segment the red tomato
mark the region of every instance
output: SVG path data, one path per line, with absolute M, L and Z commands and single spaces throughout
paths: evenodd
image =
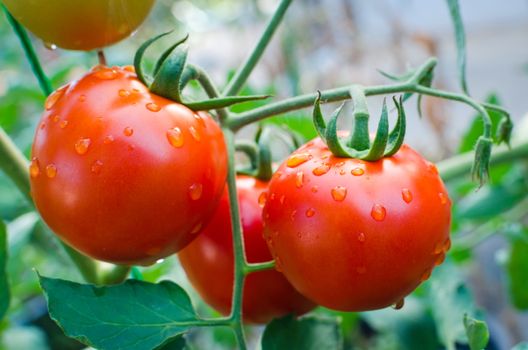
M 66 49 L 81 50 L 90 50 L 100 48 L 117 42 L 132 34 L 144 20 L 154 4 L 154 0 L 51 0 L 3 0 L 5 5 L 16 19 L 47 44 L 53 44 Z
M 234 263 L 228 194 L 226 190 L 212 220 L 201 233 L 198 238 L 178 254 L 181 263 L 190 281 L 205 301 L 214 308 L 226 316 L 230 312 L 234 274 Z M 281 273 L 272 270 L 251 273 L 247 278 L 245 283 L 243 301 L 243 315 L 244 321 L 252 323 L 266 323 L 274 318 L 291 313 L 302 314 L 314 308 L 314 304 L 298 293 L 284 277 Z M 237 181 L 237 186 L 247 259 L 251 263 L 256 263 L 270 261 L 272 257 L 263 238 L 262 209 L 267 183 L 245 176 L 238 176 Z
M 150 264 L 181 249 L 195 238 L 200 229 L 210 218 L 222 193 L 227 173 L 227 161 L 226 148 L 221 130 L 206 112 L 196 113 L 182 105 L 150 93 L 144 85 L 138 81 L 132 67 L 97 67 L 80 79 L 59 89 L 49 96 L 45 104 L 46 110 L 35 135 L 30 168 L 32 196 L 39 211 L 46 223 L 68 244 L 87 255 L 97 259 L 120 264 Z
M 450 203 L 446 190 L 435 166 L 425 160 L 416 152 L 405 145 L 393 156 L 374 162 L 334 157 L 320 138 L 298 149 L 278 170 L 269 185 L 268 200 L 264 209 L 265 231 L 269 246 L 275 257 L 278 267 L 299 292 L 322 306 L 343 311 L 361 311 L 381 308 L 394 304 L 400 306 L 403 298 L 429 277 L 434 266 L 442 262 L 449 247 Z

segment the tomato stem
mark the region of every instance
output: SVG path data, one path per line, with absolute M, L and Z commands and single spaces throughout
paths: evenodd
M 242 88 L 258 62 L 259 62 L 262 55 L 272 38 L 275 32 L 282 20 L 288 8 L 292 2 L 292 0 L 282 0 L 276 10 L 274 14 L 268 23 L 264 32 L 253 50 L 246 60 L 235 73 L 222 93 L 223 96 L 230 96 L 238 94 Z
M 107 65 L 107 62 L 106 57 L 103 50 L 102 49 L 98 49 L 100 50 L 97 50 L 97 55 L 99 64 L 105 66 Z
M 250 263 L 246 264 L 244 271 L 244 274 L 247 275 L 256 272 L 274 269 L 276 264 L 274 260 L 270 261 L 261 263 Z
M 30 39 L 26 31 L 16 20 L 9 12 L 6 7 L 2 4 L 1 6 L 6 16 L 8 21 L 12 27 L 15 33 L 19 39 L 25 54 L 28 60 L 42 90 L 46 96 L 52 93 L 53 89 L 43 70 L 39 60 L 36 54 Z

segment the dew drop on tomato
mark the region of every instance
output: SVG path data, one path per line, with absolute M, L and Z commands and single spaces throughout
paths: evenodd
M 399 310 L 403 308 L 405 301 L 403 297 L 402 299 L 401 299 L 395 303 L 392 307 L 394 310 Z
M 88 138 L 80 138 L 75 144 L 75 150 L 77 154 L 82 155 L 86 154 L 90 146 L 91 142 L 92 141 Z
M 446 253 L 451 247 L 451 239 L 448 237 L 444 242 L 442 246 L 442 252 Z
M 430 269 L 429 267 L 428 270 L 427 268 L 421 276 L 420 279 L 421 282 L 423 282 L 429 279 L 431 275 L 432 271 L 431 267 Z
M 104 138 L 103 143 L 105 144 L 109 144 L 113 142 L 114 141 L 114 137 L 112 135 L 108 135 Z
M 306 214 L 305 212 L 306 217 L 313 217 L 315 214 L 315 209 L 311 208 L 309 208 L 308 210 L 307 208 Z
M 152 103 L 147 103 L 146 106 L 147 109 L 152 112 L 159 112 L 161 109 L 161 107 L 155 103 L 154 103 L 150 102 Z
M 435 265 L 437 266 L 441 264 L 445 261 L 446 256 L 445 253 L 441 253 L 437 255 L 435 259 Z
M 191 229 L 191 234 L 196 234 L 200 232 L 202 228 L 203 224 L 201 222 L 199 223 L 193 227 L 192 231 Z
M 317 176 L 321 176 L 325 174 L 330 170 L 330 166 L 326 164 L 324 164 L 317 167 L 312 170 L 312 173 Z
M 45 48 L 51 51 L 53 51 L 57 49 L 57 45 L 49 42 L 43 41 L 43 44 Z
M 40 172 L 40 167 L 39 163 L 38 158 L 34 157 L 31 161 L 29 168 L 29 171 L 31 178 L 36 178 L 39 176 Z
M 282 260 L 281 260 L 279 256 L 276 256 L 275 259 L 275 268 L 278 272 L 282 272 L 283 270 Z
M 440 192 L 438 195 L 440 200 L 440 203 L 444 205 L 445 204 L 447 204 L 448 200 L 446 195 L 444 193 Z
M 50 164 L 46 166 L 46 174 L 48 178 L 55 178 L 57 174 L 57 169 L 55 165 L 54 164 Z
M 133 135 L 134 131 L 132 128 L 128 127 L 127 127 L 125 128 L 124 128 L 123 132 L 125 136 L 129 137 Z
M 332 198 L 336 201 L 343 201 L 346 197 L 347 193 L 347 189 L 345 187 L 341 186 L 335 186 L 331 191 Z
M 199 133 L 194 127 L 195 126 L 190 126 L 189 128 L 189 132 L 190 132 L 192 137 L 198 142 L 201 140 L 201 137 Z
M 301 171 L 299 171 L 298 173 L 297 171 L 295 183 L 297 188 L 301 188 L 303 185 L 304 177 L 304 173 Z
M 95 174 L 99 174 L 101 171 L 102 165 L 103 167 L 103 162 L 99 160 L 97 160 L 92 164 L 91 168 L 91 172 Z
M 372 208 L 371 213 L 372 218 L 377 221 L 382 221 L 385 219 L 386 215 L 386 208 L 379 204 L 375 204 Z
M 365 170 L 359 167 L 355 167 L 357 168 L 352 169 L 351 174 L 355 176 L 359 176 L 363 175 L 365 171 L 363 171 Z
M 366 238 L 365 234 L 363 232 L 359 232 L 361 233 L 358 233 L 357 237 L 358 241 L 362 243 L 365 242 Z
M 68 121 L 66 120 L 62 120 L 59 124 L 60 128 L 63 129 L 67 127 L 68 123 Z
M 47 98 L 45 102 L 45 109 L 48 110 L 52 109 L 59 100 L 63 95 L 65 91 L 66 87 L 62 87 L 55 91 L 50 95 Z
M 84 95 L 80 95 L 78 99 L 80 103 L 81 101 L 81 103 L 84 102 L 86 100 L 86 96 Z
M 107 68 L 103 68 L 95 73 L 95 76 L 100 79 L 103 80 L 112 80 L 117 78 L 117 72 L 113 69 Z
M 294 168 L 306 162 L 307 161 L 313 157 L 308 153 L 297 153 L 299 154 L 294 154 L 289 157 L 286 163 L 287 167 Z
M 118 91 L 118 95 L 121 97 L 127 97 L 131 95 L 131 92 L 125 89 L 121 89 Z
M 318 191 L 318 186 L 313 186 L 311 189 L 311 190 L 313 193 L 317 193 Z
M 295 218 L 295 216 L 297 212 L 297 210 L 293 210 L 290 215 L 291 220 L 294 220 Z
M 265 206 L 267 199 L 267 193 L 268 192 L 264 191 L 259 195 L 258 199 L 258 203 L 261 208 L 263 208 Z
M 413 197 L 411 191 L 407 188 L 403 188 L 401 192 L 402 194 L 402 198 L 406 203 L 410 203 L 413 199 Z
M 191 199 L 195 201 L 200 199 L 202 195 L 203 191 L 203 187 L 202 184 L 192 184 L 189 188 L 189 195 Z
M 58 115 L 55 115 L 52 117 L 51 118 L 54 123 L 56 123 L 60 120 L 60 116 Z
M 285 200 L 285 195 L 282 195 L 279 200 L 279 201 L 281 205 L 284 204 Z
M 205 121 L 199 114 L 195 113 L 194 115 L 194 119 L 198 121 L 199 125 L 203 128 L 206 128 L 206 125 Z
M 166 133 L 167 138 L 169 142 L 173 147 L 178 148 L 182 147 L 184 143 L 184 141 L 183 136 L 181 131 L 178 127 L 174 127 L 174 128 L 168 130 Z

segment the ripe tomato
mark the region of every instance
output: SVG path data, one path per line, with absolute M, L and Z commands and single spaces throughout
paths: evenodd
M 36 1 L 32 0 L 3 0 L 4 4 L 15 18 L 46 43 L 53 44 L 66 49 L 81 50 L 90 50 L 103 47 L 117 42 L 130 35 L 143 22 L 153 5 L 154 0 L 71 0 L 67 1 L 59 0 Z
M 190 281 L 205 301 L 225 316 L 230 312 L 234 274 L 234 264 L 232 234 L 230 218 L 228 193 L 226 189 L 212 220 L 195 240 L 178 254 L 181 263 Z M 250 274 L 246 279 L 243 300 L 243 313 L 244 321 L 252 323 L 268 323 L 272 318 L 291 313 L 302 314 L 312 309 L 314 304 L 298 293 L 284 277 L 281 273 L 274 271 L 261 271 Z M 263 228 L 261 215 L 262 211 L 261 207 L 267 187 L 266 183 L 247 176 L 238 176 L 237 181 L 237 187 L 247 259 L 251 263 L 256 263 L 270 261 L 272 257 L 262 236 Z
M 334 157 L 320 138 L 300 147 L 280 167 L 269 185 L 268 200 L 264 209 L 265 231 L 269 246 L 275 257 L 278 267 L 299 292 L 322 306 L 343 311 L 361 311 L 381 308 L 394 304 L 400 307 L 403 298 L 429 277 L 434 266 L 442 262 L 449 247 L 450 203 L 446 190 L 434 165 L 426 161 L 416 152 L 405 145 L 393 156 L 373 162 Z
M 200 229 L 209 220 L 222 193 L 227 173 L 227 161 L 226 148 L 221 130 L 207 113 L 196 113 L 182 105 L 150 93 L 146 87 L 138 81 L 132 67 L 110 68 L 98 66 L 79 80 L 59 89 L 49 96 L 45 104 L 46 109 L 35 135 L 30 168 L 32 196 L 38 209 L 46 223 L 69 245 L 94 258 L 120 264 L 148 264 L 179 250 L 193 240 Z

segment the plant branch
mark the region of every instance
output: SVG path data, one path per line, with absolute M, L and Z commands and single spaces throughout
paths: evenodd
M 186 68 L 191 72 L 189 73 L 193 79 L 196 79 L 210 98 L 216 98 L 220 96 L 220 93 L 216 87 L 212 80 L 208 75 L 205 70 L 198 66 L 190 64 L 188 64 Z M 225 108 L 221 108 L 216 110 L 221 121 L 227 119 L 229 116 L 229 111 Z
M 282 0 L 274 14 L 270 20 L 264 32 L 252 52 L 248 57 L 243 65 L 242 64 L 223 91 L 223 96 L 230 96 L 238 94 L 244 85 L 256 65 L 259 61 L 262 55 L 272 38 L 276 30 L 283 18 L 285 13 L 292 1 L 293 0 Z
M 246 264 L 244 270 L 244 274 L 247 275 L 251 273 L 268 270 L 273 269 L 274 269 L 276 264 L 274 260 L 272 260 L 272 261 L 260 263 L 250 263 Z
M 42 67 L 38 58 L 37 57 L 30 39 L 26 31 L 16 20 L 9 12 L 6 7 L 2 4 L 1 6 L 6 16 L 8 21 L 12 27 L 20 41 L 26 56 L 37 79 L 42 90 L 46 96 L 52 93 L 53 89 L 49 81 L 43 71 Z

